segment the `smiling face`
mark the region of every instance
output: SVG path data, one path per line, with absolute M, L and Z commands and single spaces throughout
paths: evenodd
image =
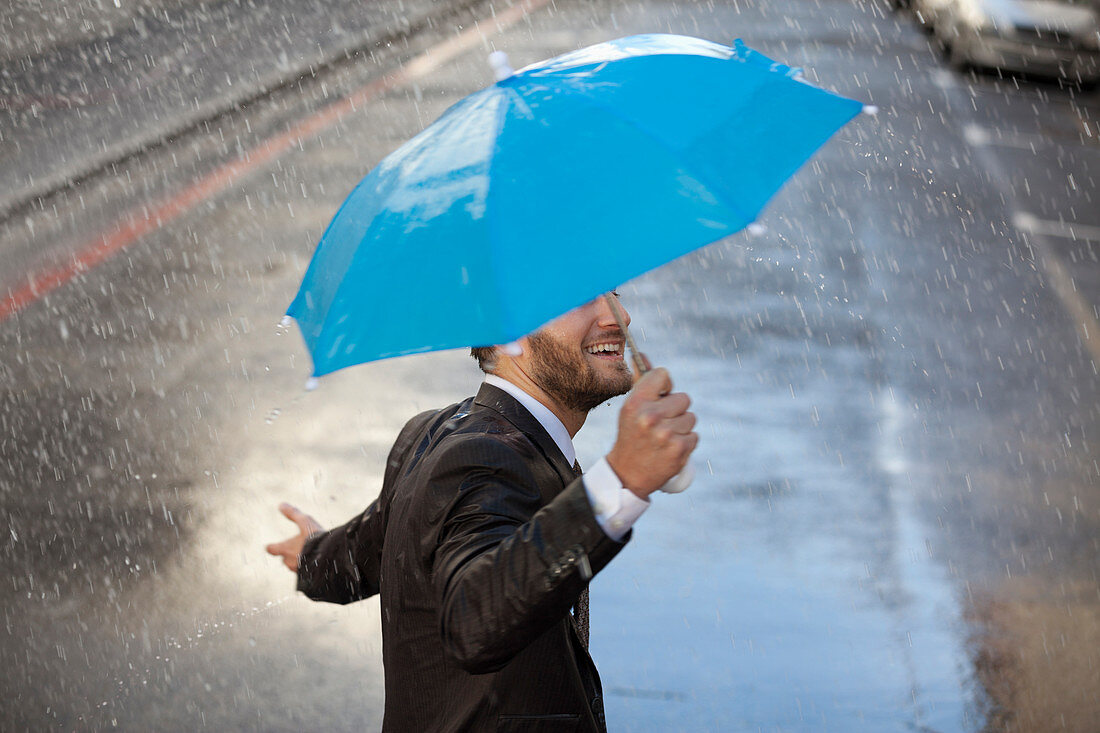
M 633 383 L 632 374 L 624 359 L 625 339 L 609 307 L 602 296 L 554 320 L 527 338 L 523 356 L 518 359 L 526 362 L 524 370 L 545 393 L 564 408 L 583 414 L 611 398 L 629 391 Z M 630 324 L 629 316 L 622 308 L 625 323 Z

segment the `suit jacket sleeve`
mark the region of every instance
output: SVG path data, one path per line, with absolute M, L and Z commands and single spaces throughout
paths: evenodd
M 315 535 L 307 540 L 299 559 L 297 589 L 313 600 L 345 604 L 370 597 L 379 591 L 378 581 L 382 538 L 384 534 L 385 517 L 378 499 L 362 513 L 340 527 Z
M 388 515 L 388 504 L 395 485 L 398 471 L 411 447 L 411 442 L 429 413 L 424 413 L 406 424 L 390 452 L 380 495 L 365 511 L 341 526 L 313 536 L 307 540 L 299 557 L 297 589 L 313 600 L 344 604 L 367 598 L 379 592 L 381 556 Z
M 607 565 L 624 544 L 610 540 L 598 525 L 581 479 L 576 479 L 545 506 L 531 466 L 530 448 L 483 436 L 469 436 L 441 450 L 430 474 L 428 491 L 446 501 L 432 564 L 434 585 L 441 611 L 441 633 L 446 653 L 463 668 L 473 673 L 492 672 L 504 666 L 513 656 L 554 625 L 561 622 L 593 575 Z

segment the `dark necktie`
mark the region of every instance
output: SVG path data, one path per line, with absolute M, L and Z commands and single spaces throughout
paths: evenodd
M 578 632 L 585 649 L 589 647 L 589 593 L 587 585 L 581 592 L 574 609 L 573 613 Z M 579 462 L 575 461 L 573 469 L 577 477 L 581 476 L 582 472 Z

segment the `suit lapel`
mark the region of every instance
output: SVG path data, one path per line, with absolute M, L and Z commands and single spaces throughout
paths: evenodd
M 492 385 L 483 383 L 474 401 L 476 405 L 496 412 L 531 440 L 538 448 L 560 478 L 563 488 L 579 476 L 569 464 L 553 439 L 532 414 L 508 393 Z M 606 731 L 603 717 L 602 694 L 598 673 L 588 650 L 583 642 L 573 614 L 566 613 L 565 627 L 569 642 L 578 660 L 578 670 L 600 731 Z
M 559 476 L 564 486 L 570 483 L 576 475 L 553 439 L 532 414 L 508 393 L 492 385 L 483 383 L 475 399 L 475 404 L 490 409 L 499 414 L 530 439 L 538 448 Z

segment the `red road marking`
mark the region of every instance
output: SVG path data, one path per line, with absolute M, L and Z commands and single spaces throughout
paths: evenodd
M 316 136 L 373 98 L 404 83 L 420 77 L 459 54 L 480 44 L 486 36 L 515 24 L 527 14 L 547 4 L 551 0 L 527 0 L 495 15 L 492 22 L 496 29 L 486 34 L 478 24 L 439 44 L 395 70 L 364 86 L 248 152 L 239 160 L 222 166 L 183 190 L 162 199 L 155 204 L 130 213 L 107 230 L 80 245 L 67 263 L 30 274 L 25 285 L 11 291 L 0 303 L 1 322 L 82 273 L 90 270 L 150 232 L 170 222 L 199 203 L 221 192 L 237 180 L 264 166 L 294 147 L 300 147 L 303 139 Z

